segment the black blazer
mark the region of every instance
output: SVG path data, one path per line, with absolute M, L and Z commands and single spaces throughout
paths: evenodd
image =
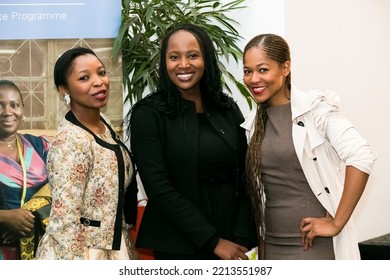
M 216 234 L 216 230 L 198 209 L 199 197 L 197 182 L 198 150 L 198 121 L 194 103 L 190 101 L 184 101 L 186 105 L 183 113 L 176 116 L 168 115 L 157 110 L 153 106 L 142 104 L 134 108 L 130 124 L 131 134 L 131 147 L 134 157 L 148 200 L 138 234 L 136 246 L 174 254 L 193 254 L 197 248 L 202 247 Z M 211 106 L 204 106 L 205 112 L 212 126 L 230 146 L 236 160 L 236 180 L 238 209 L 235 233 L 236 241 L 244 239 L 256 245 L 256 231 L 249 199 L 246 193 L 243 182 L 243 173 L 247 143 L 245 133 L 240 126 L 244 119 L 241 112 L 236 104 L 229 109 L 218 109 Z M 244 244 L 248 247 L 248 243 Z

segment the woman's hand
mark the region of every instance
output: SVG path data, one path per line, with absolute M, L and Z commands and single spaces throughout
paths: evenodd
M 14 209 L 12 210 L 6 210 L 7 214 L 3 224 L 6 228 L 14 234 L 21 237 L 28 235 L 30 233 L 34 226 L 34 222 L 35 218 L 33 214 L 29 211 L 24 209 Z
M 307 217 L 302 219 L 300 224 L 300 228 L 301 242 L 304 246 L 304 251 L 308 250 L 308 249 L 312 244 L 314 238 L 319 236 L 324 237 L 332 237 L 338 235 L 341 230 L 335 225 L 332 217 L 327 212 L 326 217 L 322 218 L 315 218 Z
M 244 254 L 249 251 L 248 250 L 248 249 L 242 246 L 228 240 L 222 239 L 220 238 L 214 250 L 214 254 L 224 260 L 248 260 L 248 257 Z

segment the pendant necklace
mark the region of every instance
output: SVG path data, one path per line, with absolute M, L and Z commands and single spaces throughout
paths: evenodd
M 12 144 L 16 141 L 16 138 L 14 139 L 13 140 L 9 142 L 3 141 L 0 140 L 0 143 L 4 144 L 11 150 L 13 150 Z

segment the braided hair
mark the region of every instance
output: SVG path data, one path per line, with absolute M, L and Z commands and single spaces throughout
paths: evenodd
M 266 109 L 270 106 L 266 103 L 262 104 L 258 104 L 257 108 L 254 133 L 249 142 L 247 151 L 246 160 L 245 176 L 249 195 L 254 209 L 258 232 L 259 235 L 264 239 L 265 228 L 264 227 L 264 192 L 261 185 L 261 157 L 262 159 L 261 148 L 265 133 L 265 124 L 267 117 Z M 262 49 L 268 58 L 275 61 L 281 65 L 287 61 L 291 61 L 289 47 L 286 41 L 280 36 L 273 34 L 262 34 L 254 37 L 248 42 L 244 49 L 243 56 L 245 62 L 245 55 L 247 51 L 253 48 L 258 48 Z M 290 92 L 291 89 L 291 71 L 285 81 L 285 85 Z

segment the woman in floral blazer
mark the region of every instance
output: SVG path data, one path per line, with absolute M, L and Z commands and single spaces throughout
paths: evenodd
M 68 51 L 57 61 L 55 69 L 55 80 L 58 90 L 70 104 L 70 110 L 60 125 L 48 155 L 47 167 L 52 190 L 53 203 L 48 226 L 38 248 L 37 259 L 131 259 L 136 258 L 132 243 L 128 234 L 130 226 L 135 223 L 136 217 L 137 186 L 132 183 L 135 174 L 128 149 L 119 139 L 106 117 L 100 113 L 100 108 L 106 105 L 109 91 L 109 81 L 102 63 L 91 50 L 83 48 L 76 48 Z M 131 210 L 126 213 L 124 209 Z M 127 203 L 131 207 L 125 207 Z M 127 194 L 125 201 L 125 190 Z

